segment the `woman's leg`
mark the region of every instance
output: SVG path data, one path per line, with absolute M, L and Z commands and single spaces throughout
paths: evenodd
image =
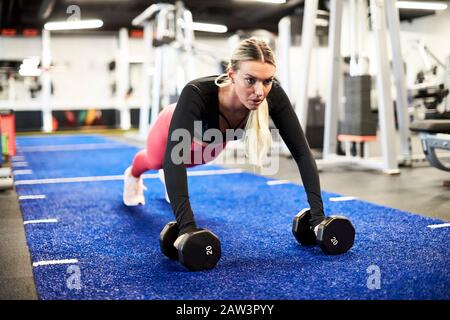
M 170 124 L 176 104 L 172 104 L 163 109 L 159 114 L 157 119 L 150 129 L 147 139 L 147 148 L 138 152 L 133 161 L 131 173 L 134 177 L 140 177 L 145 172 L 149 170 L 158 170 L 162 168 Z
M 124 184 L 123 201 L 125 205 L 129 206 L 144 205 L 145 201 L 144 193 L 145 187 L 141 175 L 148 170 L 156 170 L 162 167 L 170 122 L 171 120 L 175 105 L 170 105 L 162 110 L 155 122 L 150 129 L 147 140 L 147 149 L 139 151 L 136 155 L 134 159 L 131 167 L 127 168 L 124 174 Z
M 143 184 L 141 175 L 148 170 L 160 170 L 160 178 L 165 186 L 164 175 L 161 171 L 163 164 L 166 147 L 167 143 L 170 124 L 176 104 L 172 104 L 163 109 L 159 114 L 157 119 L 150 129 L 147 139 L 147 148 L 138 152 L 134 159 L 131 167 L 125 173 L 125 181 L 123 198 L 126 205 L 131 205 L 144 204 L 145 200 L 143 194 Z M 204 152 L 206 147 L 192 141 L 191 150 L 191 163 L 184 166 L 191 167 L 212 161 L 222 151 L 226 144 L 214 147 L 211 152 Z M 169 199 L 166 190 L 166 199 L 169 203 Z

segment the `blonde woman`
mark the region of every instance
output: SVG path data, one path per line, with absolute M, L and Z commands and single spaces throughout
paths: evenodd
M 197 230 L 188 194 L 186 167 L 207 162 L 216 156 L 226 145 L 226 129 L 242 129 L 245 134 L 247 149 L 250 162 L 260 166 L 272 142 L 269 127 L 269 116 L 271 117 L 280 134 L 296 161 L 304 184 L 311 210 L 311 227 L 317 226 L 324 218 L 319 178 L 314 160 L 298 120 L 289 100 L 283 89 L 274 79 L 276 65 L 273 52 L 265 42 L 251 37 L 241 42 L 234 52 L 229 62 L 226 74 L 201 78 L 188 83 L 183 90 L 177 103 L 163 109 L 149 132 L 146 150 L 142 150 L 135 156 L 132 166 L 125 170 L 124 203 L 131 206 L 145 203 L 144 188 L 141 175 L 148 170 L 163 170 L 168 197 L 175 215 L 179 231 L 179 236 Z M 203 155 L 199 161 L 191 161 L 196 150 L 202 151 L 215 141 L 208 141 L 203 134 L 207 129 L 218 129 L 223 135 L 223 139 L 219 139 L 218 146 L 207 160 Z M 180 136 L 175 134 L 180 129 L 185 130 L 192 138 L 191 159 L 184 153 L 182 163 L 173 159 Z M 195 125 L 195 121 L 201 121 L 201 127 Z

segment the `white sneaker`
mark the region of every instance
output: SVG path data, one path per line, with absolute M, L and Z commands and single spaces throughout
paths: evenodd
M 145 203 L 144 190 L 148 190 L 143 183 L 142 177 L 136 178 L 131 175 L 131 166 L 125 170 L 124 175 L 124 184 L 123 197 L 123 201 L 125 205 L 130 206 L 144 205 Z
M 169 203 L 170 205 L 170 200 L 168 195 L 166 187 L 165 182 L 164 172 L 163 169 L 160 169 L 158 172 L 160 181 L 163 183 L 165 192 L 165 198 L 168 204 Z

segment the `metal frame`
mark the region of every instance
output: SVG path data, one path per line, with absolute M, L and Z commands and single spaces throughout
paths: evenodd
M 51 77 L 50 70 L 51 60 L 50 35 L 50 31 L 43 29 L 42 34 L 42 71 L 41 75 L 42 87 L 42 106 L 41 106 L 43 121 L 43 132 L 52 132 L 53 128 L 51 101 Z
M 380 136 L 383 160 L 382 169 L 390 172 L 399 171 L 395 151 L 395 144 L 390 141 L 395 135 L 394 113 L 393 106 L 393 101 L 391 93 L 391 76 L 388 57 L 387 56 L 387 35 L 386 20 L 384 12 L 384 0 L 371 0 L 370 3 L 372 26 L 377 50 L 375 50 L 376 64 L 378 68 L 376 86 L 379 94 L 378 107 L 379 116 Z
M 300 84 L 298 90 L 298 95 L 295 99 L 297 116 L 304 131 L 306 133 L 308 113 L 308 88 L 311 59 L 311 55 L 314 43 L 315 37 L 316 25 L 315 20 L 317 15 L 318 5 L 318 0 L 306 0 L 305 3 L 302 30 L 301 44 L 302 50 L 302 66 L 300 74 Z
M 391 46 L 392 48 L 394 77 L 396 92 L 396 107 L 398 122 L 400 137 L 401 161 L 407 164 L 411 162 L 412 158 L 412 154 L 411 137 L 409 129 L 409 124 L 407 96 L 405 73 L 403 62 L 400 37 L 399 14 L 398 10 L 395 5 L 395 1 L 386 1 L 386 12 L 389 28 L 391 30 L 390 34 Z
M 134 26 L 142 26 L 144 30 L 144 56 L 142 60 L 143 66 L 143 102 L 139 103 L 140 109 L 139 137 L 145 139 L 149 128 L 149 109 L 153 106 L 150 120 L 156 119 L 159 109 L 160 86 L 162 82 L 164 55 L 159 48 L 153 49 L 153 30 L 159 32 L 157 38 L 161 39 L 169 23 L 174 30 L 179 29 L 179 18 L 187 24 L 192 24 L 192 15 L 190 11 L 185 9 L 181 1 L 175 5 L 161 3 L 152 5 L 132 21 Z M 41 70 L 42 93 L 39 101 L 0 101 L 0 107 L 6 107 L 15 110 L 42 110 L 43 132 L 53 132 L 52 110 L 65 110 L 67 106 L 67 101 L 55 101 L 51 96 L 51 74 L 50 69 L 52 57 L 50 44 L 51 38 L 51 31 L 42 29 Z M 120 113 L 120 128 L 126 130 L 131 128 L 130 109 L 130 103 L 126 98 L 126 94 L 129 87 L 129 65 L 132 60 L 129 54 L 129 45 L 128 30 L 124 28 L 119 31 L 118 42 L 118 49 L 116 53 L 116 77 L 117 89 L 115 98 L 102 101 L 97 104 L 97 109 L 117 109 Z M 184 86 L 185 82 L 193 79 L 195 71 L 193 63 L 193 51 L 194 31 L 190 29 L 185 29 L 181 38 L 181 46 L 177 47 L 178 55 L 183 57 L 181 67 L 187 69 L 180 81 Z M 162 19 L 158 19 L 158 15 L 167 16 L 168 12 L 172 14 L 171 23 Z M 72 109 L 84 109 L 87 107 L 81 103 L 73 102 Z M 149 73 L 152 68 L 152 56 L 156 56 L 154 64 L 155 70 L 152 81 Z M 181 93 L 182 87 L 179 83 L 176 92 Z
M 289 50 L 291 43 L 291 17 L 283 17 L 278 24 L 278 33 L 277 50 L 278 62 L 277 71 L 279 80 L 288 96 L 291 97 L 291 87 L 289 70 L 290 62 L 290 57 Z
M 422 143 L 422 147 L 427 159 L 431 165 L 439 169 L 450 172 L 450 165 L 443 164 L 441 160 L 437 157 L 435 149 L 439 149 L 450 150 L 450 134 L 434 134 L 420 133 Z
M 137 17 L 133 20 L 132 24 L 138 26 L 144 26 L 144 48 L 145 52 L 144 63 L 144 77 L 143 81 L 144 87 L 144 102 L 140 110 L 139 139 L 145 139 L 147 135 L 149 127 L 155 122 L 160 111 L 160 106 L 169 104 L 170 88 L 167 84 L 176 80 L 176 90 L 179 95 L 188 80 L 192 80 L 195 69 L 193 63 L 193 52 L 194 30 L 185 27 L 192 25 L 193 21 L 191 12 L 185 8 L 182 2 L 178 2 L 174 5 L 165 3 L 153 4 Z M 176 79 L 171 75 L 162 71 L 168 67 L 169 62 L 168 57 L 171 49 L 175 49 L 175 55 L 178 61 L 183 62 L 177 65 Z M 156 40 L 161 40 L 170 32 L 175 38 L 176 46 L 165 44 L 153 48 L 153 34 L 155 30 Z M 150 55 L 154 55 L 153 70 L 153 77 L 151 81 L 147 71 L 151 68 Z M 185 28 L 182 30 L 183 24 Z
M 143 73 L 143 102 L 140 108 L 139 129 L 139 138 L 143 140 L 146 139 L 149 127 L 149 112 L 151 104 L 150 95 L 150 90 L 151 86 L 150 75 L 152 50 L 154 23 L 152 22 L 144 22 L 143 32 L 144 50 L 143 70 L 142 75 Z
M 119 47 L 116 68 L 116 78 L 117 84 L 116 97 L 116 101 L 120 115 L 120 127 L 122 130 L 126 130 L 130 129 L 131 125 L 130 113 L 128 105 L 126 99 L 126 95 L 130 84 L 129 73 L 130 68 L 129 65 L 129 40 L 128 31 L 125 27 L 119 30 Z
M 324 141 L 323 146 L 323 158 L 325 159 L 330 158 L 332 154 L 334 154 L 337 147 L 337 140 L 339 112 L 341 109 L 340 93 L 341 61 L 341 44 L 342 22 L 342 12 L 343 8 L 341 2 L 333 0 L 330 4 L 329 40 L 330 60 L 330 71 L 328 94 L 326 101 L 325 116 Z
M 380 137 L 382 152 L 382 159 L 362 159 L 346 156 L 340 156 L 336 155 L 338 121 L 341 108 L 342 87 L 340 81 L 342 76 L 341 63 L 341 44 L 343 1 L 331 0 L 329 43 L 330 53 L 330 67 L 329 90 L 326 103 L 323 160 L 317 160 L 319 167 L 341 163 L 353 164 L 382 171 L 388 174 L 396 174 L 400 173 L 398 166 L 395 143 L 391 140 L 395 135 L 393 100 L 391 94 L 390 68 L 387 53 L 387 38 L 386 15 L 389 20 L 397 94 L 397 110 L 399 118 L 402 154 L 404 160 L 411 160 L 411 153 L 410 134 L 407 128 L 407 115 L 406 92 L 404 84 L 403 64 L 402 64 L 398 22 L 398 11 L 395 7 L 395 1 L 370 0 L 372 26 L 376 45 L 377 87 L 379 94 L 379 115 Z M 362 12 L 362 7 L 354 11 Z M 386 11 L 384 4 L 388 3 Z

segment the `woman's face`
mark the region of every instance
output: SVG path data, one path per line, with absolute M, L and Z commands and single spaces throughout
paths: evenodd
M 240 61 L 238 70 L 229 70 L 228 73 L 229 78 L 234 82 L 234 90 L 240 101 L 248 110 L 256 110 L 261 103 L 266 97 L 271 90 L 275 72 L 275 68 L 272 64 L 255 61 Z

